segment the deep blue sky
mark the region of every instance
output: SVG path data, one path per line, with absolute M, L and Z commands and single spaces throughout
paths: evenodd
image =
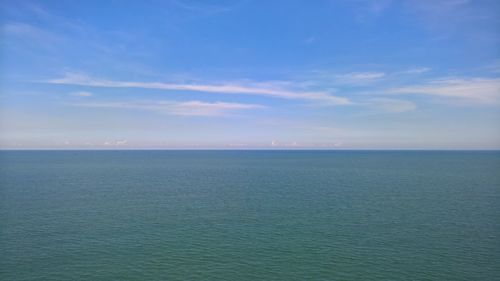
M 401 149 L 412 148 L 435 149 L 500 149 L 500 2 L 492 0 L 457 0 L 401 1 L 379 0 L 327 1 L 69 1 L 38 1 L 0 0 L 1 10 L 0 77 L 0 146 L 4 148 L 330 148 Z

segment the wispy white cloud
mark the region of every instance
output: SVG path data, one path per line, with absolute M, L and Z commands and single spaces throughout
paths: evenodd
M 226 94 L 239 94 L 267 96 L 276 98 L 306 100 L 329 105 L 346 105 L 351 103 L 348 98 L 334 96 L 326 92 L 318 92 L 296 91 L 283 88 L 282 85 L 276 85 L 272 83 L 239 83 L 215 84 L 182 84 L 172 83 L 150 82 L 119 81 L 100 79 L 94 79 L 84 75 L 78 74 L 67 74 L 63 78 L 53 79 L 42 82 L 54 84 L 65 84 L 86 86 L 116 88 L 135 88 L 152 89 L 202 92 Z
M 232 5 L 236 6 L 236 5 L 240 4 L 236 2 L 231 5 L 223 5 L 207 3 L 194 1 L 177 0 L 173 0 L 168 2 L 168 4 L 174 7 L 180 8 L 180 10 L 174 10 L 180 12 L 189 12 L 193 16 L 207 16 L 231 11 L 234 7 Z M 171 11 L 168 8 L 167 11 Z
M 498 60 L 496 60 L 493 62 L 483 68 L 493 73 L 500 73 L 500 59 Z
M 10 22 L 1 26 L 1 32 L 6 35 L 6 39 L 13 38 L 25 41 L 31 45 L 36 44 L 37 46 L 41 46 L 45 48 L 53 47 L 53 45 L 62 41 L 61 37 L 53 33 L 37 27 L 30 24 L 19 22 Z
M 441 79 L 428 82 L 428 83 L 412 86 L 403 87 L 391 89 L 386 91 L 387 93 L 396 94 L 415 94 L 428 95 L 447 98 L 457 99 L 460 101 L 481 104 L 500 104 L 500 79 L 488 78 L 448 78 L 446 79 Z
M 384 98 L 375 98 L 368 100 L 370 106 L 374 107 L 374 108 L 389 112 L 393 112 L 397 113 L 411 111 L 415 110 L 417 108 L 416 104 L 410 101 L 402 100 L 398 99 Z
M 27 9 L 28 10 L 36 16 L 42 18 L 52 18 L 53 16 L 52 14 L 48 12 L 45 8 L 41 6 L 37 3 L 35 3 L 28 1 L 21 2 Z
M 262 105 L 254 104 L 237 103 L 217 102 L 187 101 L 183 102 L 175 101 L 130 101 L 128 102 L 95 102 L 77 103 L 72 105 L 81 107 L 100 108 L 134 109 L 143 110 L 150 110 L 174 115 L 185 116 L 222 116 L 230 114 L 235 111 L 239 110 L 256 109 L 262 109 L 267 107 Z
M 427 72 L 431 70 L 431 68 L 425 67 L 414 67 L 416 68 L 411 68 L 400 72 L 400 73 L 405 74 L 419 74 Z
M 375 21 L 382 16 L 387 9 L 391 7 L 392 0 L 359 0 L 355 1 L 345 1 L 351 3 L 355 5 L 355 19 L 358 23 L 363 24 L 369 24 Z
M 104 142 L 103 145 L 106 146 L 119 146 L 126 145 L 128 142 L 128 140 L 127 140 L 121 139 L 123 140 L 109 140 Z
M 306 39 L 304 41 L 305 44 L 311 44 L 315 42 L 316 41 L 316 37 L 312 36 L 310 37 L 309 37 Z
M 348 84 L 364 84 L 369 83 L 380 80 L 386 76 L 387 75 L 383 72 L 352 72 L 350 73 L 334 75 L 334 78 L 337 83 Z
M 372 0 L 371 3 L 370 8 L 372 12 L 376 14 L 380 14 L 387 9 L 391 5 L 392 1 L 393 0 Z
M 396 85 L 401 82 L 403 78 L 407 79 L 409 75 L 416 75 L 425 73 L 430 71 L 432 68 L 420 66 L 419 67 L 403 68 L 392 72 L 386 71 L 355 71 L 342 73 L 334 70 L 316 70 L 309 72 L 311 73 L 303 77 L 304 81 L 300 83 L 305 87 L 324 89 L 328 89 L 332 92 L 341 92 L 346 86 L 350 87 L 352 86 L 366 88 L 372 92 L 383 87 L 382 81 L 383 83 Z
M 482 1 L 460 0 L 410 0 L 403 3 L 411 13 L 415 14 L 427 28 L 438 36 L 438 38 L 447 38 L 453 36 L 465 37 L 469 40 L 491 40 L 496 52 L 498 44 L 498 26 L 499 22 L 498 13 L 498 1 Z
M 71 93 L 72 96 L 83 97 L 89 97 L 93 96 L 93 94 L 89 92 L 83 91 L 78 91 L 80 92 L 75 92 Z

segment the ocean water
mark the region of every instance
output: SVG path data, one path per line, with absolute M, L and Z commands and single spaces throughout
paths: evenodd
M 500 152 L 326 151 L 4 151 L 0 153 L 0 280 L 349 280 L 500 280 Z

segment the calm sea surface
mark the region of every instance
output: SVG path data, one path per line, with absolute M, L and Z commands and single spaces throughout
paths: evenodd
M 350 280 L 500 280 L 500 152 L 440 152 L 208 151 L 0 151 L 0 280 Z

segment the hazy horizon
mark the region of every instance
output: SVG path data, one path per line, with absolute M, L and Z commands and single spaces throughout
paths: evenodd
M 22 1 L 0 0 L 0 149 L 213 149 L 442 150 L 500 150 L 500 22 L 498 17 L 500 2 L 459 0 L 419 1 L 366 0 L 352 1 L 187 1 Z

